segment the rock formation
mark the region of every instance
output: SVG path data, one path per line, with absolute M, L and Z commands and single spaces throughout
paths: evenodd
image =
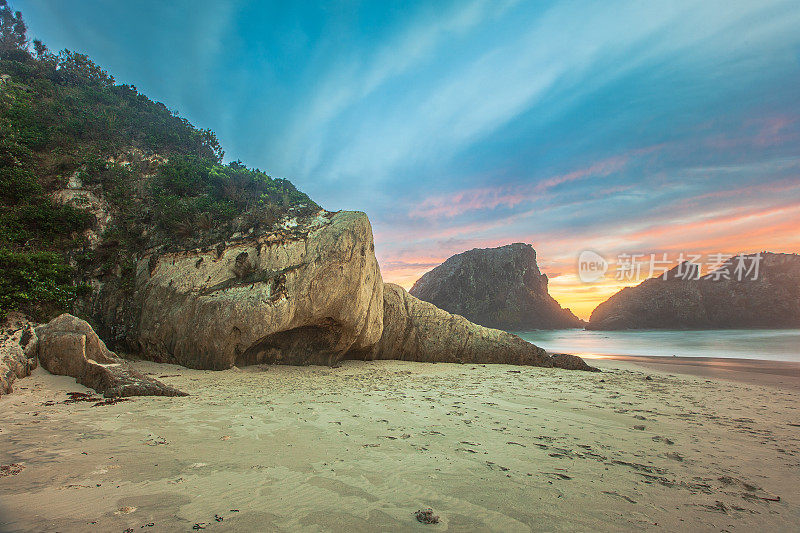
M 0 332 L 0 396 L 11 393 L 13 389 L 13 384 L 15 380 L 28 376 L 36 368 L 37 364 L 35 349 L 35 334 L 29 322 L 20 316 L 13 316 L 6 320 Z
M 583 327 L 584 323 L 570 311 L 561 307 L 548 293 L 548 277 L 540 272 L 536 260 L 536 253 L 530 244 L 515 243 L 497 248 L 475 249 L 452 256 L 443 263 L 425 274 L 415 284 L 409 292 L 414 296 L 483 326 L 508 330 L 553 329 Z
M 569 355 L 551 357 L 542 349 L 507 332 L 477 325 L 458 315 L 454 315 L 416 298 L 397 285 L 386 283 L 384 287 L 384 329 L 380 342 L 372 348 L 369 359 L 391 359 L 430 362 L 483 363 L 499 363 L 587 370 L 595 370 L 578 357 Z
M 705 329 L 728 328 L 800 328 L 800 254 L 761 253 L 758 276 L 755 280 L 751 274 L 738 281 L 734 275 L 737 259 L 732 259 L 720 266 L 717 271 L 699 279 L 683 279 L 678 275 L 680 267 L 676 267 L 662 276 L 649 279 L 636 286 L 623 289 L 598 306 L 591 315 L 588 328 L 603 330 L 628 329 Z M 755 255 L 744 256 L 749 268 Z
M 383 283 L 375 255 L 370 222 L 362 212 L 322 212 L 303 220 L 286 220 L 277 231 L 233 239 L 211 247 L 179 252 L 152 250 L 138 263 L 130 309 L 123 311 L 135 319 L 123 338 L 144 358 L 202 369 L 221 369 L 262 363 L 331 365 L 343 359 L 395 359 L 430 362 L 501 363 L 596 371 L 578 357 L 567 355 L 549 356 L 545 351 L 507 332 L 483 327 L 413 297 L 397 285 Z M 0 393 L 10 392 L 13 379 L 29 375 L 37 360 L 50 373 L 75 377 L 78 382 L 108 397 L 147 395 L 179 396 L 185 394 L 136 371 L 106 347 L 87 321 L 65 314 L 35 328 L 18 327 L 3 341 L 0 364 Z M 114 325 L 101 322 L 118 315 L 119 310 L 94 316 L 109 331 Z
M 483 328 L 419 300 L 394 285 L 384 285 L 374 253 L 371 226 L 365 214 L 357 212 L 320 213 L 313 219 L 284 225 L 280 231 L 225 242 L 211 248 L 159 254 L 156 250 L 141 260 L 137 268 L 136 305 L 139 311 L 135 339 L 136 348 L 144 357 L 201 369 L 219 369 L 264 363 L 329 365 L 343 359 L 401 359 L 421 361 L 508 363 L 560 367 L 539 348 L 505 332 Z M 581 367 L 575 361 L 565 366 Z
M 366 215 L 355 212 L 323 213 L 308 223 L 289 227 L 282 231 L 220 245 L 209 249 L 149 256 L 139 263 L 137 289 L 140 312 L 137 341 L 139 350 L 145 357 L 178 363 L 192 368 L 219 369 L 262 363 L 307 364 L 332 364 L 349 351 L 365 350 L 379 341 L 383 327 L 383 284 L 374 252 L 371 227 Z
M 80 383 L 108 397 L 141 396 L 149 395 L 162 396 L 182 396 L 186 394 L 138 372 L 132 369 L 105 346 L 88 323 L 69 314 L 63 314 L 48 323 L 35 328 L 36 339 L 32 343 L 42 367 L 53 374 L 72 376 Z

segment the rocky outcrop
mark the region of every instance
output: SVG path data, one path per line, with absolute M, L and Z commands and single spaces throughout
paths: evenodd
M 107 397 L 142 396 L 150 395 L 161 396 L 182 396 L 186 394 L 136 371 L 107 348 L 88 323 L 69 314 L 63 314 L 48 323 L 35 329 L 35 352 L 43 368 L 53 374 L 70 376 L 76 378 L 77 382 L 91 388 Z
M 598 306 L 591 315 L 588 328 L 602 330 L 631 329 L 706 329 L 729 328 L 800 328 L 800 254 L 761 253 L 756 280 L 752 272 L 744 277 L 735 273 L 740 260 L 733 258 L 719 267 L 715 272 L 698 279 L 683 279 L 678 273 L 687 270 L 686 266 L 675 267 L 663 276 L 646 280 L 637 286 L 623 289 Z M 745 256 L 745 266 L 749 269 L 756 255 Z
M 35 333 L 30 323 L 22 317 L 14 316 L 8 318 L 3 324 L 0 333 L 0 396 L 13 392 L 13 384 L 16 380 L 30 375 L 37 365 L 35 349 Z
M 397 285 L 387 283 L 384 287 L 384 330 L 380 341 L 372 350 L 374 359 L 391 359 L 433 362 L 482 363 L 502 363 L 541 366 L 551 366 L 549 357 L 544 350 L 506 332 L 477 325 L 458 315 L 454 315 L 416 298 Z
M 570 370 L 581 370 L 599 372 L 599 368 L 592 367 L 586 364 L 584 360 L 580 357 L 572 354 L 559 353 L 551 355 L 551 360 L 554 367 Z
M 574 356 L 551 357 L 542 349 L 510 333 L 477 325 L 458 315 L 454 315 L 416 298 L 397 285 L 386 283 L 384 287 L 384 329 L 380 342 L 371 349 L 368 359 L 391 359 L 430 362 L 475 363 L 499 363 L 590 370 L 595 370 L 578 357 Z
M 426 361 L 523 364 L 549 367 L 558 366 L 544 351 L 508 333 L 481 327 L 413 297 L 397 285 L 384 285 L 374 253 L 371 225 L 365 214 L 357 212 L 320 213 L 313 221 L 285 223 L 281 231 L 230 241 L 208 249 L 150 255 L 139 263 L 136 284 L 138 319 L 136 345 L 143 357 L 204 369 L 219 369 L 263 363 L 331 365 L 342 359 L 399 359 Z
M 425 274 L 415 284 L 409 292 L 414 296 L 483 326 L 508 330 L 553 329 L 583 327 L 584 323 L 570 311 L 561 307 L 548 293 L 548 277 L 538 269 L 535 251 L 530 244 L 516 243 L 496 248 L 475 249 L 452 256 L 443 263 Z
M 383 328 L 383 284 L 374 252 L 371 226 L 365 214 L 356 212 L 322 213 L 312 221 L 299 225 L 296 221 L 285 224 L 282 231 L 221 244 L 210 249 L 152 255 L 139 262 L 136 286 L 140 311 L 137 342 L 141 353 L 147 357 L 195 368 L 220 369 L 261 363 L 306 364 L 331 364 L 341 359 L 350 351 L 364 351 L 379 342 Z

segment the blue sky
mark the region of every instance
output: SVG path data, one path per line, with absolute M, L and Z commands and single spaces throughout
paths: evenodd
M 502 2 L 312 2 L 92 1 L 17 0 L 32 33 L 54 49 L 67 48 L 87 53 L 117 78 L 181 113 L 199 127 L 214 129 L 226 149 L 226 156 L 291 180 L 327 209 L 365 210 L 372 221 L 384 277 L 408 285 L 427 269 L 461 250 L 520 241 L 533 242 L 555 295 L 583 314 L 616 287 L 577 287 L 573 265 L 580 250 L 593 249 L 612 257 L 623 251 L 751 252 L 764 249 L 800 253 L 800 12 L 797 1 Z

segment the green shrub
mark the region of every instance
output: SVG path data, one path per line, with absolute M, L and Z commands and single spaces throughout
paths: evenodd
M 155 222 L 164 230 L 186 233 L 188 225 L 197 225 L 198 221 L 210 219 L 218 223 L 224 223 L 251 209 L 277 205 L 285 208 L 302 204 L 316 206 L 307 196 L 298 190 L 287 180 L 275 179 L 256 169 L 248 169 L 239 161 L 223 165 L 209 159 L 190 156 L 175 156 L 159 167 L 159 172 L 153 183 L 153 193 L 155 200 Z
M 72 284 L 71 276 L 72 270 L 63 260 L 59 254 L 48 252 L 18 253 L 12 252 L 7 249 L 0 249 L 0 321 L 4 318 L 9 311 L 17 310 L 38 318 L 50 313 L 66 309 L 74 299 L 80 288 Z

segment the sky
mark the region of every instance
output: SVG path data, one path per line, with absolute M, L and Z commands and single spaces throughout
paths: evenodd
M 532 242 L 555 299 L 582 317 L 623 286 L 642 281 L 621 276 L 621 254 L 654 254 L 675 263 L 681 253 L 711 255 L 767 251 L 800 252 L 800 3 L 796 1 L 569 1 L 303 2 L 139 0 L 135 3 L 104 1 L 15 0 L 11 6 L 22 11 L 31 33 L 55 50 L 66 48 L 86 53 L 122 82 L 131 84 L 201 127 L 215 130 L 226 151 L 226 157 L 289 179 L 326 209 L 362 210 L 369 215 L 384 279 L 410 287 L 419 276 L 457 252 L 518 242 Z M 582 283 L 577 275 L 577 258 L 583 250 L 594 250 L 610 262 L 609 273 L 596 283 Z

